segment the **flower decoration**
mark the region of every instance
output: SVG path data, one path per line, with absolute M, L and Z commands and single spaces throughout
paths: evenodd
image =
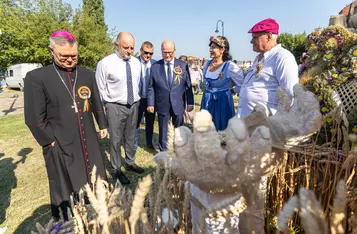
M 320 37 L 319 39 L 318 34 L 314 34 L 312 33 L 310 34 L 305 38 L 310 41 L 310 46 L 313 42 L 313 44 L 318 45 L 319 43 Z
M 263 64 L 260 62 L 258 62 L 256 66 L 256 70 L 255 75 L 258 76 L 263 68 Z
M 328 50 L 324 56 L 323 55 L 323 60 L 327 62 L 328 61 L 329 61 L 333 58 L 335 57 L 333 52 L 329 51 Z
M 181 75 L 182 77 L 183 72 L 182 68 L 179 66 L 175 66 L 173 70 L 176 75 L 175 79 L 174 80 L 174 84 L 179 85 L 181 80 Z
M 321 110 L 324 114 L 325 113 L 329 111 L 330 110 L 326 107 L 322 107 Z
M 352 59 L 357 59 L 357 45 L 356 45 L 352 47 L 351 47 L 348 53 L 349 57 Z
M 318 45 L 319 45 L 321 31 L 320 30 L 316 30 L 318 31 L 315 31 L 310 34 L 306 37 L 306 47 L 309 51 L 316 50 Z
M 318 53 L 315 53 L 315 55 L 314 53 L 312 57 L 311 55 L 311 60 L 314 61 L 318 60 L 319 58 L 320 57 Z
M 327 28 L 313 32 L 306 37 L 306 47 L 311 58 L 307 61 L 307 69 L 301 76 L 300 82 L 310 91 L 315 93 L 320 103 L 320 110 L 323 115 L 327 115 L 331 111 L 335 109 L 339 100 L 341 100 L 340 87 L 342 85 L 348 85 L 349 82 L 357 78 L 357 33 L 349 30 L 341 26 L 328 26 Z M 333 127 L 333 119 L 327 119 L 326 125 L 330 132 Z M 353 129 L 357 134 L 357 124 Z
M 336 73 L 332 75 L 332 78 L 337 78 L 338 77 L 338 73 L 337 75 Z
M 214 42 L 215 43 L 219 46 L 223 48 L 224 46 L 225 48 L 225 44 L 224 40 L 216 36 L 211 36 L 210 39 L 210 43 Z
M 334 31 L 330 30 L 332 31 L 326 31 L 322 33 L 322 37 L 326 37 L 325 38 L 322 42 L 326 41 L 330 37 L 332 37 L 336 39 L 337 40 L 337 44 L 339 53 L 342 51 L 343 41 L 341 36 L 338 32 Z
M 356 125 L 352 128 L 352 132 L 357 133 L 357 125 Z

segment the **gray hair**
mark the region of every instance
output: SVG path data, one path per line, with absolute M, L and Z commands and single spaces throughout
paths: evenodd
M 49 40 L 49 46 L 52 50 L 56 44 L 57 45 L 63 46 L 67 44 L 72 45 L 76 44 L 78 47 L 78 45 L 77 41 L 75 41 L 69 38 L 63 37 L 50 37 Z
M 272 34 L 272 39 L 275 41 L 277 41 L 278 37 L 278 34 Z

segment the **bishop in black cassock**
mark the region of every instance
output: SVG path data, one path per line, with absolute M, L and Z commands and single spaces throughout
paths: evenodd
M 86 183 L 90 183 L 91 173 L 95 165 L 97 169 L 97 176 L 106 179 L 104 164 L 93 119 L 93 115 L 101 130 L 101 137 L 105 137 L 107 124 L 96 82 L 94 72 L 83 67 L 77 65 L 77 45 L 74 37 L 66 31 L 55 32 L 51 37 L 53 45 L 49 47 L 55 60 L 53 64 L 32 71 L 27 74 L 25 80 L 25 91 L 24 95 L 25 105 L 25 123 L 30 129 L 37 142 L 42 146 L 49 181 L 52 215 L 59 220 L 59 207 L 62 208 L 63 217 L 67 220 L 67 208 L 69 204 L 70 195 L 79 191 Z M 59 44 L 57 47 L 56 40 Z

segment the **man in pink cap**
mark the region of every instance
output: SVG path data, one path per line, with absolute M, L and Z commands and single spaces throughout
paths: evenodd
M 91 182 L 91 175 L 93 168 L 97 167 L 97 175 L 105 179 L 106 175 L 103 160 L 93 119 L 93 113 L 100 130 L 100 138 L 105 137 L 107 132 L 107 124 L 95 78 L 94 72 L 83 67 L 77 65 L 78 57 L 78 46 L 75 37 L 66 31 L 56 31 L 49 39 L 49 50 L 53 58 L 53 64 L 28 72 L 25 79 L 24 107 L 25 111 L 25 121 L 38 143 L 42 146 L 49 182 L 52 215 L 57 221 L 60 217 L 60 207 L 63 219 L 68 220 L 68 211 L 70 196 L 77 193 L 86 184 Z
M 288 94 L 290 98 L 293 98 L 293 86 L 299 82 L 298 73 L 298 66 L 292 53 L 282 47 L 277 41 L 279 30 L 279 24 L 273 19 L 269 18 L 258 22 L 247 32 L 252 34 L 251 44 L 253 45 L 253 51 L 259 53 L 256 57 L 250 69 L 247 73 L 238 91 L 239 93 L 238 116 L 243 117 L 249 115 L 257 104 L 260 104 L 266 108 L 267 115 L 273 115 L 277 112 L 278 105 L 276 93 L 278 87 L 284 89 Z M 264 205 L 266 189 L 266 179 L 263 178 L 261 184 L 258 184 L 256 190 L 257 203 L 248 209 L 255 225 L 255 233 L 264 233 Z M 247 215 L 243 213 L 240 217 L 239 228 L 241 233 L 251 233 L 248 227 Z
M 269 18 L 258 22 L 247 32 L 252 34 L 251 44 L 253 45 L 253 51 L 259 53 L 255 59 L 250 69 L 246 75 L 243 83 L 240 88 L 239 97 L 238 114 L 241 118 L 251 113 L 256 105 L 260 104 L 266 107 L 267 115 L 275 114 L 277 107 L 276 89 L 279 87 L 285 90 L 292 99 L 293 95 L 293 86 L 298 83 L 298 66 L 294 57 L 290 52 L 282 47 L 277 41 L 279 30 L 279 24 L 273 19 Z

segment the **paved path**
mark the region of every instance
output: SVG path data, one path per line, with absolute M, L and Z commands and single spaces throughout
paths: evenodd
M 22 114 L 24 111 L 24 103 L 23 92 L 14 90 L 8 91 L 4 90 L 0 95 L 0 116 L 6 116 L 16 114 Z

